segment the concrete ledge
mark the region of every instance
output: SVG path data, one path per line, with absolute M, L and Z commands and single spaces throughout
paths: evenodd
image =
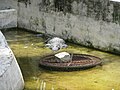
M 9 9 L 7 10 L 0 10 L 0 29 L 8 28 L 17 27 L 17 11 L 14 9 Z
M 6 40 L 5 39 L 5 38 L 1 32 L 0 33 L 0 90 L 22 90 L 24 87 L 24 81 L 22 76 L 21 71 L 19 67 L 15 57 L 12 51 L 7 44 Z

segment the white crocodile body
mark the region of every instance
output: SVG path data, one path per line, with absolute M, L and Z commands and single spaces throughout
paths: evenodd
M 55 37 L 48 41 L 48 44 L 47 42 L 46 46 L 54 51 L 56 51 L 62 48 L 66 48 L 68 46 L 66 45 L 64 40 L 58 37 Z

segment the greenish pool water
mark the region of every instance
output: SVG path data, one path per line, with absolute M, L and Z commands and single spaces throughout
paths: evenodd
M 79 71 L 65 72 L 61 72 L 45 70 L 41 68 L 38 66 L 40 58 L 45 55 L 47 55 L 53 53 L 52 51 L 45 47 L 44 48 L 44 43 L 45 39 L 41 37 L 36 37 L 36 35 L 32 33 L 26 31 L 22 31 L 22 29 L 18 29 L 18 30 L 10 30 L 3 31 L 4 34 L 7 40 L 9 45 L 13 51 L 16 57 L 22 71 L 24 78 L 25 82 L 25 86 L 24 90 L 42 90 L 42 85 L 45 90 L 120 90 L 120 56 L 110 54 L 103 52 L 97 51 L 93 49 L 86 48 L 78 45 L 70 44 L 72 43 L 66 43 L 69 45 L 68 48 L 60 50 L 61 51 L 66 51 L 71 52 L 84 54 L 88 54 L 100 57 L 103 61 L 103 65 L 102 66 L 98 66 L 90 69 Z

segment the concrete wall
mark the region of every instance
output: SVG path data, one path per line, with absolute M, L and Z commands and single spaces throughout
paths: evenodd
M 22 74 L 20 68 L 12 51 L 9 47 L 2 33 L 0 31 L 0 90 L 23 90 L 24 86 L 24 82 Z M 0 29 L 10 28 L 17 27 L 17 6 L 18 8 L 17 3 L 18 3 L 17 0 L 1 0 L 0 3 Z
M 13 9 L 17 9 L 18 7 L 18 0 L 0 0 L 0 10 Z
M 48 34 L 60 36 L 64 38 L 79 44 L 87 46 L 92 47 L 106 51 L 114 52 L 115 53 L 120 54 L 120 3 L 116 2 L 111 2 L 108 0 L 19 0 L 18 7 L 19 12 L 18 15 L 18 27 L 25 28 L 31 30 Z
M 26 29 L 44 33 L 63 37 L 65 39 L 69 39 L 69 41 L 72 41 L 79 44 L 87 46 L 92 47 L 106 51 L 114 52 L 115 53 L 120 54 L 120 7 L 120 3 L 107 0 L 6 0 L 5 0 L 0 1 L 0 7 L 1 9 L 10 8 L 15 8 L 18 12 L 18 27 L 22 28 L 26 28 Z
M 12 52 L 7 43 L 2 33 L 0 31 L 0 90 L 22 90 L 24 86 L 24 83 L 22 75 L 19 67 L 15 57 L 14 56 L 13 52 Z
M 17 27 L 17 11 L 14 9 L 8 9 L 6 10 L 0 10 L 0 29 L 7 28 Z

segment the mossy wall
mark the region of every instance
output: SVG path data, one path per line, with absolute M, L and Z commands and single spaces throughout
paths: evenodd
M 39 7 L 39 11 L 43 11 L 45 12 L 52 11 L 59 12 L 63 12 L 64 14 L 69 13 L 74 14 L 72 15 L 77 15 L 84 16 L 92 18 L 96 20 L 102 20 L 108 22 L 120 23 L 120 18 L 119 20 L 120 14 L 119 16 L 120 12 L 120 3 L 116 2 L 114 2 L 107 0 L 39 0 L 38 7 Z M 18 2 L 24 3 L 26 6 L 27 9 L 27 5 L 33 4 L 30 2 L 34 2 L 31 0 L 18 0 Z

